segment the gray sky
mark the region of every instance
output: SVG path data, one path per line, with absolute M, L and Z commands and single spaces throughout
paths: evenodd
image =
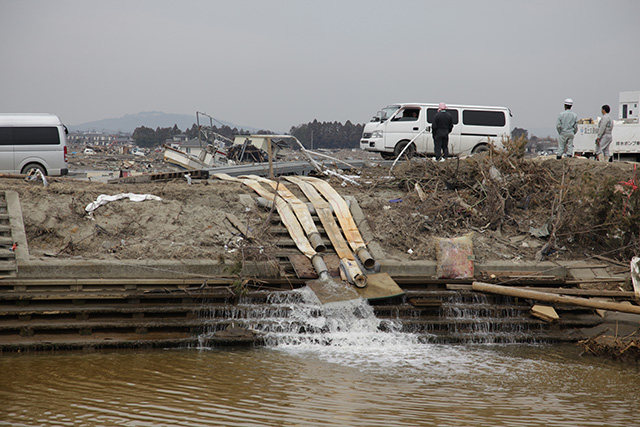
M 396 102 L 438 102 L 508 106 L 513 112 L 512 126 L 528 129 L 553 129 L 565 97 L 573 97 L 578 117 L 597 117 L 602 104 L 609 103 L 616 118 L 619 91 L 640 90 L 640 0 L 545 0 L 527 1 L 509 0 L 401 1 L 356 0 L 288 1 L 255 0 L 105 1 L 83 0 L 0 0 L 0 112 L 52 112 L 70 125 L 152 110 L 195 115 L 196 109 L 232 123 L 280 131 L 314 120 L 365 123 L 383 106 Z

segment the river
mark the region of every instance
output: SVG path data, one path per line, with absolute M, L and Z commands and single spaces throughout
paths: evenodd
M 255 314 L 267 327 L 267 346 L 241 349 L 200 348 L 1 354 L 0 359 L 0 426 L 487 426 L 640 426 L 640 365 L 582 356 L 578 345 L 468 344 L 427 344 L 390 322 L 378 321 L 367 303 L 348 303 L 332 307 L 308 300 L 308 291 L 304 302 L 283 299 L 282 318 L 259 310 Z
M 8 426 L 329 426 L 640 426 L 640 370 L 637 366 L 579 356 L 579 348 L 572 345 L 444 345 L 422 344 L 392 349 L 359 349 L 260 348 L 228 350 L 195 349 L 23 354 L 4 354 L 0 359 L 0 425 Z

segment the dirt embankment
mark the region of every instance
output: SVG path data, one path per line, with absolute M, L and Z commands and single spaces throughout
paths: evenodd
M 435 259 L 435 238 L 452 237 L 472 232 L 476 259 L 533 260 L 541 256 L 547 259 L 581 259 L 598 254 L 625 261 L 640 251 L 640 208 L 633 163 L 601 163 L 583 159 L 546 159 L 524 160 L 493 153 L 440 163 L 420 159 L 396 166 L 393 171 L 375 164 L 361 169 L 360 186 L 343 186 L 335 177 L 331 182 L 341 194 L 354 196 L 365 213 L 375 238 L 391 259 Z M 106 184 L 68 179 L 53 179 L 46 188 L 41 182 L 0 178 L 0 189 L 17 191 L 20 197 L 31 255 L 107 259 L 234 259 L 251 256 L 251 251 L 236 251 L 238 230 L 225 219 L 229 212 L 260 234 L 263 253 L 271 251 L 268 212 L 257 207 L 243 204 L 238 195 L 248 194 L 255 199 L 253 191 L 239 184 L 212 180 L 188 185 L 186 181 L 149 184 Z M 104 205 L 88 216 L 84 208 L 103 194 L 112 195 L 121 193 L 151 194 L 160 197 L 161 201 L 136 202 L 121 200 Z M 531 236 L 532 230 L 542 237 Z

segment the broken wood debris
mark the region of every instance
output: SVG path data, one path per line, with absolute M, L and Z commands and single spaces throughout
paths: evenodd
M 605 335 L 601 335 L 596 337 L 586 339 L 578 342 L 583 348 L 586 353 L 597 356 L 609 356 L 615 359 L 622 360 L 640 360 L 640 339 L 633 339 L 629 337 L 617 337 Z
M 574 305 L 593 308 L 636 314 L 640 314 L 640 306 L 615 302 L 596 301 L 591 299 L 552 294 L 542 292 L 480 282 L 472 282 L 472 290 L 479 292 L 490 293 L 508 296 L 535 300 L 561 304 Z
M 113 184 L 145 183 L 154 182 L 162 182 L 177 179 L 185 179 L 186 174 L 192 179 L 209 179 L 209 172 L 206 170 L 189 170 L 191 171 L 179 172 L 174 172 L 156 173 L 136 175 L 111 179 L 106 182 Z
M 541 319 L 547 322 L 555 322 L 559 320 L 559 316 L 553 307 L 537 304 L 532 307 L 530 311 L 532 315 Z

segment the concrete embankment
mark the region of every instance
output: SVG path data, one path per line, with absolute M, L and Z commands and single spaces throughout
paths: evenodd
M 305 285 L 306 280 L 299 278 L 285 256 L 279 259 L 279 264 L 246 262 L 241 266 L 221 263 L 215 260 L 89 260 L 85 259 L 31 258 L 17 201 L 10 194 L 5 203 L 6 230 L 12 232 L 4 243 L 18 243 L 12 250 L 6 247 L 5 276 L 0 282 L 0 351 L 10 351 L 47 349 L 201 345 L 216 344 L 259 344 L 260 336 L 216 338 L 216 333 L 235 327 L 258 330 L 261 323 L 273 322 L 273 316 L 288 316 L 288 310 L 279 303 L 281 295 L 290 294 L 294 301 L 298 296 L 292 291 Z M 633 298 L 627 292 L 587 291 L 576 286 L 585 281 L 608 280 L 621 281 L 625 278 L 609 276 L 604 265 L 567 263 L 475 262 L 476 278 L 467 280 L 436 280 L 436 261 L 399 262 L 386 259 L 380 247 L 367 234 L 364 219 L 356 205 L 352 210 L 373 255 L 378 261 L 376 268 L 389 274 L 406 293 L 401 296 L 371 302 L 377 317 L 399 321 L 404 331 L 416 334 L 425 342 L 531 342 L 576 341 L 601 330 L 607 320 L 588 308 L 563 305 L 556 305 L 561 320 L 550 323 L 530 315 L 532 301 L 499 296 L 488 296 L 471 290 L 472 280 L 479 279 L 519 286 L 535 286 L 552 292 L 563 291 L 622 300 Z M 259 306 L 263 317 L 254 316 Z
M 20 261 L 18 277 L 0 281 L 0 350 L 161 346 L 192 346 L 214 342 L 218 344 L 260 343 L 259 339 L 231 340 L 215 340 L 215 333 L 232 326 L 252 328 L 262 320 L 250 316 L 258 307 L 280 313 L 282 308 L 273 302 L 274 296 L 304 286 L 305 281 L 294 276 L 276 278 L 265 264 L 246 265 L 242 274 L 235 277 L 226 275 L 227 265 L 201 261 L 118 262 L 52 259 Z M 471 280 L 439 280 L 432 278 L 436 267 L 434 262 L 390 263 L 381 262 L 380 269 L 389 273 L 405 292 L 403 296 L 371 302 L 378 317 L 401 321 L 403 330 L 417 334 L 426 342 L 532 342 L 577 341 L 594 332 L 605 320 L 589 309 L 569 306 L 556 306 L 562 320 L 549 324 L 529 314 L 532 302 L 497 296 L 487 296 L 471 291 Z M 549 263 L 527 265 L 520 263 L 517 277 L 510 280 L 556 289 L 559 283 L 566 285 L 568 268 Z M 477 264 L 478 272 L 513 275 L 515 265 L 508 263 Z M 242 282 L 238 277 L 257 277 L 254 281 Z M 563 275 L 550 280 L 549 270 Z M 542 271 L 546 280 L 531 279 Z M 627 293 L 616 293 L 617 298 L 630 298 Z M 532 273 L 528 279 L 523 275 L 527 269 Z

